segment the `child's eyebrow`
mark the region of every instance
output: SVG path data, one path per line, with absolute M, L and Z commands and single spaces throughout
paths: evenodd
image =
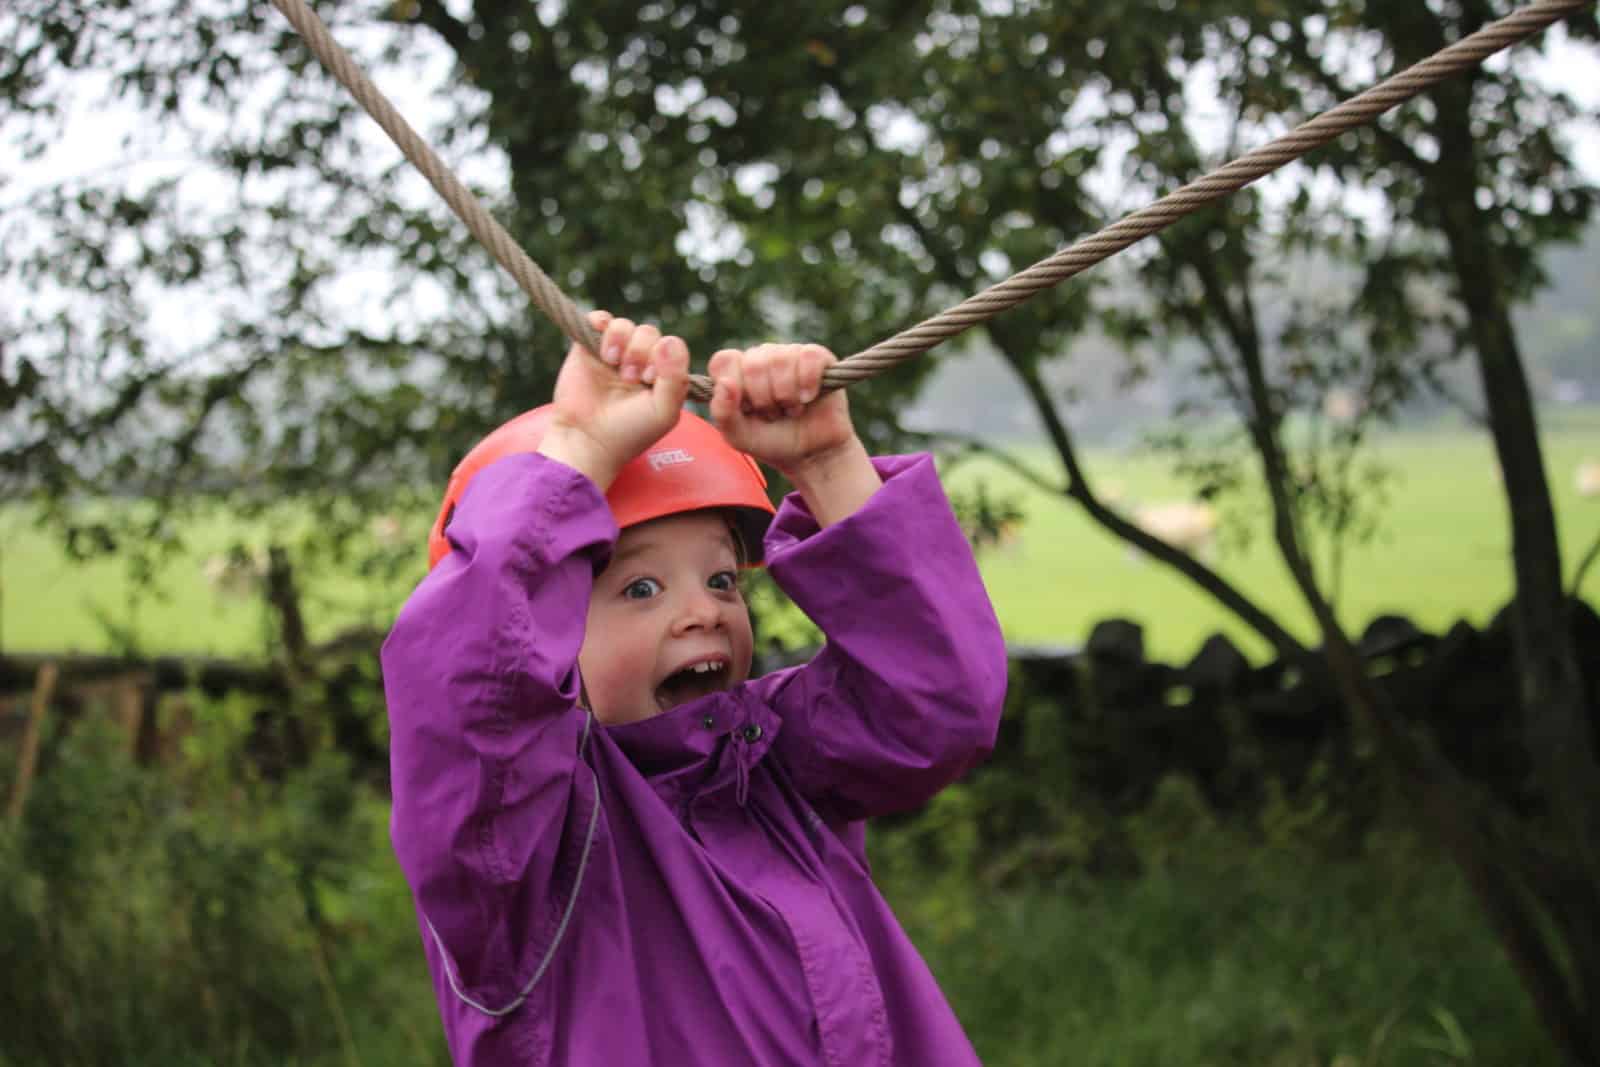
M 653 540 L 640 540 L 632 543 L 627 547 L 616 552 L 612 557 L 609 566 L 613 566 L 660 548 L 658 542 Z M 719 545 L 737 558 L 738 554 L 736 543 L 730 531 L 724 531 L 718 539 Z

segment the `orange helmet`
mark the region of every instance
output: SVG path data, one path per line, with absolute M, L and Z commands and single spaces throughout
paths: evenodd
M 623 468 L 605 495 L 619 529 L 681 512 L 729 508 L 751 563 L 762 562 L 762 538 L 774 512 L 766 494 L 766 480 L 753 457 L 733 449 L 713 425 L 685 410 L 674 428 Z M 430 570 L 451 550 L 444 532 L 463 493 L 474 476 L 490 463 L 509 455 L 537 451 L 554 405 L 547 404 L 519 415 L 494 430 L 468 452 L 453 471 L 428 539 Z

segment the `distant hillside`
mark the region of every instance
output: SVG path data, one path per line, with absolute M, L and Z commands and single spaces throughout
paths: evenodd
M 1525 361 L 1542 404 L 1600 403 L 1600 226 L 1594 226 L 1581 244 L 1557 248 L 1547 258 L 1548 286 L 1533 303 L 1516 314 Z M 1182 384 L 1174 371 L 1158 372 L 1134 389 L 1123 384 L 1128 362 L 1105 340 L 1093 336 L 1078 343 L 1067 357 L 1049 366 L 1049 379 L 1060 395 L 1070 397 L 1066 410 L 1075 433 L 1086 443 L 1118 443 L 1136 436 L 1140 428 L 1164 417 L 1170 409 L 1173 391 Z M 1028 400 L 1005 365 L 986 347 L 974 344 L 965 354 L 945 354 L 908 418 L 915 427 L 974 433 L 1010 439 L 1040 437 L 1042 432 Z M 1473 403 L 1476 375 L 1465 365 L 1455 377 L 1463 397 Z
M 1518 314 L 1517 321 L 1526 359 L 1542 396 L 1548 399 L 1600 402 L 1600 298 L 1600 226 L 1592 227 L 1583 243 L 1557 249 L 1545 258 L 1549 284 L 1531 307 Z

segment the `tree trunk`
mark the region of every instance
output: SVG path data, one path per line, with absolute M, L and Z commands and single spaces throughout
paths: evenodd
M 1503 281 L 1508 277 L 1492 236 L 1492 221 L 1476 203 L 1481 165 L 1471 123 L 1473 87 L 1469 81 L 1448 83 L 1437 91 L 1439 160 L 1420 171 L 1446 240 L 1484 395 L 1485 410 L 1507 497 L 1515 587 L 1511 615 L 1526 743 L 1547 805 L 1549 828 L 1584 892 L 1563 895 L 1549 905 L 1549 916 L 1569 962 L 1569 988 L 1581 1022 L 1580 1033 L 1565 1037 L 1566 1052 L 1574 1063 L 1593 1063 L 1600 1044 L 1600 773 L 1568 616 L 1558 535 L 1539 435 L 1535 406 L 1512 321 Z
M 1495 285 L 1494 253 L 1474 204 L 1457 200 L 1446 206 L 1447 231 L 1473 340 L 1490 429 L 1507 494 L 1515 588 L 1511 611 L 1527 745 L 1548 804 L 1553 828 L 1582 881 L 1591 889 L 1554 917 L 1571 954 L 1573 993 L 1587 1001 L 1578 1011 L 1587 1021 L 1587 1034 L 1578 1039 L 1589 1049 L 1600 1049 L 1600 889 L 1600 839 L 1595 826 L 1600 813 L 1600 767 L 1596 761 L 1563 588 L 1560 549 L 1532 397 L 1504 296 Z

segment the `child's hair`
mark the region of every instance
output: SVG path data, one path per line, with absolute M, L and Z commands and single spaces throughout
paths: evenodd
M 753 565 L 750 546 L 746 542 L 746 533 L 739 520 L 737 514 L 730 509 L 724 508 L 717 511 L 729 532 L 738 566 L 742 570 Z

